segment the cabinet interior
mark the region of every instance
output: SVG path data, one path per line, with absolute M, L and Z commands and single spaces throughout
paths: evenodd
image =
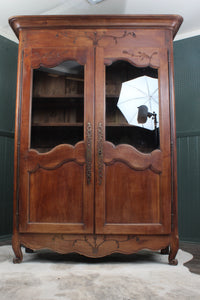
M 81 65 L 74 61 L 66 61 L 55 67 L 51 68 L 41 68 L 33 70 L 32 116 L 31 129 L 31 148 L 35 149 L 40 152 L 47 152 L 59 144 L 69 144 L 74 145 L 78 142 L 84 140 L 84 66 Z M 147 76 L 153 78 L 158 78 L 158 70 L 150 67 L 145 67 L 139 68 L 126 61 L 119 60 L 105 67 L 105 89 L 106 93 L 105 106 L 105 125 L 106 140 L 111 142 L 115 145 L 122 144 L 130 144 L 143 153 L 148 153 L 159 148 L 159 127 L 152 130 L 129 124 L 127 120 L 116 104 L 119 100 L 122 83 L 135 79 L 142 76 Z

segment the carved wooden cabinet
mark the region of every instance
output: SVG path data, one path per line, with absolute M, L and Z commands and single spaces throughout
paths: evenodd
M 176 152 L 173 71 L 173 39 L 182 21 L 181 17 L 176 15 L 154 16 L 25 16 L 13 17 L 8 21 L 19 39 L 19 51 L 17 85 L 14 190 L 14 220 L 13 247 L 16 257 L 14 262 L 20 262 L 22 258 L 21 246 L 34 250 L 46 248 L 62 253 L 76 252 L 91 257 L 100 257 L 116 252 L 128 254 L 145 248 L 155 250 L 169 250 L 169 262 L 176 265 L 175 257 L 178 249 L 176 173 Z

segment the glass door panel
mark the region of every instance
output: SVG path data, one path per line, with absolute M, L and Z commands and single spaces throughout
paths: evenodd
M 74 145 L 78 142 L 83 140 L 84 132 L 83 126 L 84 118 L 84 67 L 75 61 L 68 60 L 52 68 L 47 68 L 41 67 L 38 69 L 33 70 L 33 81 L 32 104 L 31 140 L 31 147 L 41 152 L 47 152 L 59 144 L 69 144 Z
M 158 70 L 150 67 L 142 68 L 136 67 L 125 61 L 118 61 L 106 67 L 106 140 L 111 142 L 115 145 L 122 144 L 128 144 L 133 146 L 140 151 L 144 153 L 148 153 L 159 148 L 159 106 L 158 83 Z

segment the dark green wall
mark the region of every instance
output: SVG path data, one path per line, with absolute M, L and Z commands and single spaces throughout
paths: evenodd
M 14 123 L 15 103 L 16 85 L 17 63 L 17 57 L 18 45 L 15 43 L 1 36 L 0 37 L 0 236 L 2 236 L 10 234 L 12 230 L 12 209 L 13 187 L 13 165 L 14 143 Z
M 178 191 L 179 213 L 179 231 L 181 240 L 197 242 L 200 242 L 200 165 L 200 68 L 200 36 L 174 42 L 175 89 L 176 103 L 177 139 L 178 167 Z M 0 236 L 6 235 L 12 233 L 12 205 L 13 183 L 13 166 L 14 124 L 15 93 L 16 85 L 17 53 L 17 44 L 6 39 L 0 36 Z
M 179 233 L 181 240 L 196 242 L 200 242 L 200 36 L 190 38 L 174 42 L 174 56 L 175 78 L 176 113 L 177 135 L 177 146 L 178 168 L 178 193 L 179 215 Z

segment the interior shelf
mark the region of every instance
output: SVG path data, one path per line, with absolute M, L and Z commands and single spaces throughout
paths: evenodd
M 41 122 L 37 123 L 33 123 L 32 126 L 35 127 L 79 127 L 83 126 L 83 122 L 71 123 L 63 123 L 65 122 L 57 123 L 52 123 L 54 122 L 46 123 Z
M 55 95 L 39 96 L 34 96 L 33 98 L 37 100 L 38 99 L 58 99 L 56 98 L 60 99 L 79 98 L 84 98 L 84 95 L 82 94 L 67 94 L 63 95 Z
M 134 127 L 136 126 L 127 123 L 123 123 L 111 122 L 107 122 L 106 125 L 108 127 Z

